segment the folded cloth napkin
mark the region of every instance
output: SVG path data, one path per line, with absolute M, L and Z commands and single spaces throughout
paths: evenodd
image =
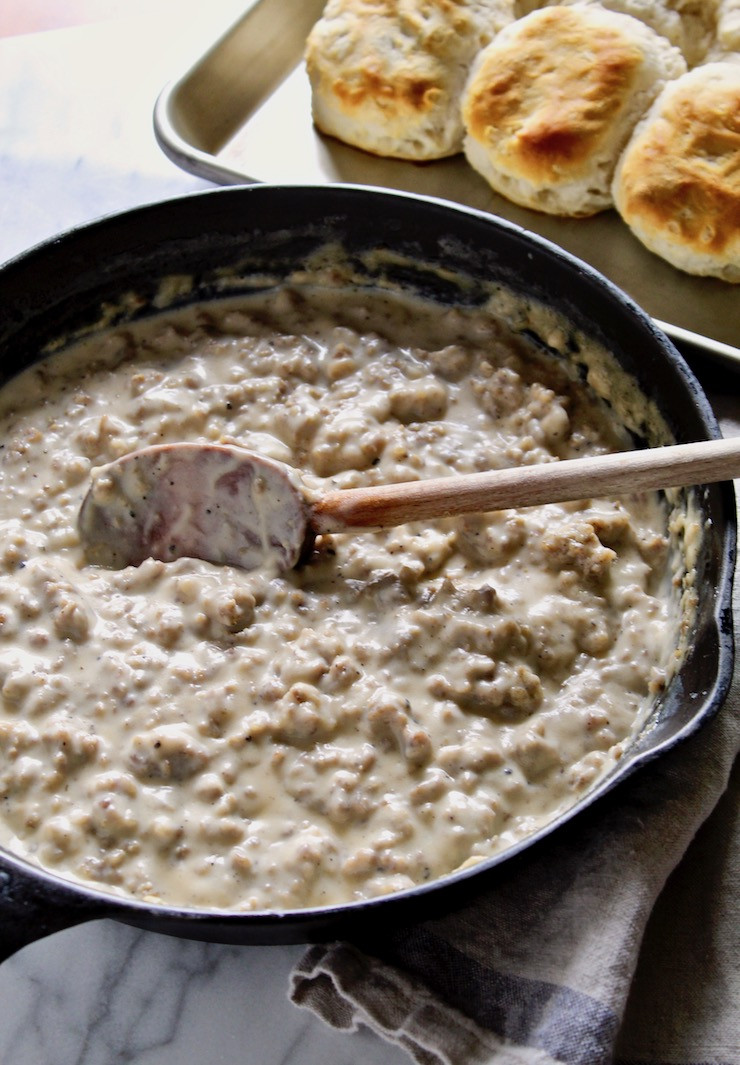
M 697 734 L 639 772 L 589 810 L 528 853 L 503 866 L 493 886 L 447 916 L 389 930 L 381 943 L 375 929 L 373 940 L 310 947 L 291 975 L 290 998 L 336 1028 L 355 1031 L 362 1024 L 408 1052 L 421 1065 L 602 1065 L 617 1060 L 626 1065 L 738 1065 L 740 1059 L 740 925 L 734 889 L 740 874 L 736 783 L 727 789 L 740 743 L 740 681 L 737 670 L 727 701 L 716 717 Z M 712 833 L 690 843 L 716 806 Z M 651 956 L 634 978 L 644 937 Z M 655 904 L 679 862 L 662 907 Z M 740 605 L 736 587 L 734 612 L 737 623 Z

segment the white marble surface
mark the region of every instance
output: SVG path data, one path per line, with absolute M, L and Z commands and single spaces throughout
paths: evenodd
M 305 1010 L 299 1010 L 286 1000 L 288 976 L 303 947 L 236 947 L 189 942 L 131 929 L 106 920 L 57 934 L 27 947 L 0 966 L 0 1062 L 20 1065 L 218 1065 L 408 1065 L 409 1056 L 389 1046 L 367 1030 L 349 1034 L 334 1032 Z
M 61 230 L 113 211 L 204 187 L 206 183 L 183 172 L 167 160 L 155 142 L 152 126 L 152 108 L 159 89 L 199 55 L 199 49 L 228 26 L 242 5 L 234 0 L 217 0 L 209 5 L 210 16 L 186 19 L 187 26 L 174 28 L 167 22 L 139 18 L 0 40 L 0 261 Z
M 209 1065 L 398 1065 L 411 1059 L 367 1032 L 339 1035 L 287 1001 L 288 976 L 303 947 L 233 947 L 187 942 L 99 920 L 49 937 L 25 948 L 0 966 L 0 1062 L 16 1065 L 187 1065 L 205 1062 Z M 141 18 L 0 41 L 0 262 L 68 227 L 119 209 L 204 187 L 205 183 L 180 171 L 162 155 L 153 137 L 151 117 L 154 98 L 165 82 L 185 69 L 230 23 L 243 6 L 240 0 L 211 0 L 207 5 L 183 4 L 180 22 Z

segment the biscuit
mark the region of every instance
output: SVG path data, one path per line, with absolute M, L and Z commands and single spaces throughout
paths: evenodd
M 469 69 L 477 53 L 493 39 L 498 30 L 513 20 L 513 0 L 330 0 L 308 37 L 305 54 L 306 68 L 310 82 L 314 125 L 322 132 L 373 154 L 417 161 L 434 160 L 462 151 L 463 129 L 460 114 L 460 98 Z
M 518 204 L 551 214 L 574 216 L 591 215 L 612 205 L 611 182 L 616 162 L 634 127 L 667 81 L 686 72 L 686 64 L 679 50 L 636 18 L 587 4 L 548 6 L 520 19 L 503 29 L 477 59 L 463 95 L 462 111 L 466 134 L 463 148 L 469 162 L 497 192 Z
M 717 277 L 735 283 L 740 283 L 740 63 L 718 62 L 701 65 L 666 87 L 642 122 L 638 125 L 618 164 L 612 187 L 617 211 L 638 239 L 650 250 L 689 274 Z

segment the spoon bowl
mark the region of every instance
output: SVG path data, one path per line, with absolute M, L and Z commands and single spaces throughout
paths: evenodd
M 283 571 L 297 565 L 306 536 L 309 510 L 295 474 L 286 466 L 240 448 L 223 445 L 183 443 L 158 445 L 138 450 L 96 470 L 79 514 L 79 529 L 88 560 L 111 569 L 137 564 L 150 557 L 167 562 L 185 556 L 250 569 L 272 564 Z

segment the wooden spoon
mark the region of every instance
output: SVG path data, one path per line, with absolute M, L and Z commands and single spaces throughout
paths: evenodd
M 285 571 L 307 556 L 317 535 L 354 529 L 386 527 L 438 517 L 600 497 L 627 495 L 645 490 L 708 483 L 740 476 L 740 437 L 543 463 L 473 474 L 332 491 L 316 496 L 303 487 L 296 470 L 241 448 L 227 445 L 184 443 L 158 445 L 138 450 L 94 471 L 92 483 L 79 512 L 79 532 L 89 561 L 117 569 L 151 557 L 167 561 L 184 556 L 250 569 L 268 562 Z

